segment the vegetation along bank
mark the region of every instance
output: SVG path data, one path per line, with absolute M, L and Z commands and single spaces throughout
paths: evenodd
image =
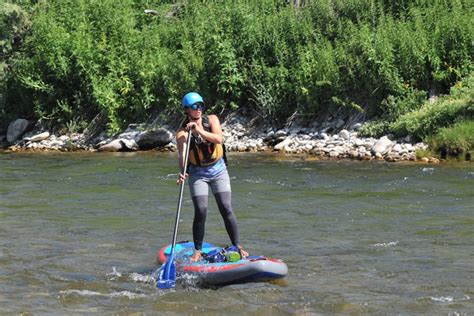
M 220 114 L 227 129 L 230 150 L 283 150 L 287 152 L 308 152 L 327 156 L 360 158 L 377 156 L 373 146 L 382 139 L 389 140 L 388 151 L 379 154 L 392 161 L 394 149 L 401 155 L 393 160 L 412 159 L 416 151 L 428 150 L 423 156 L 455 155 L 469 158 L 474 142 L 474 73 L 473 62 L 474 50 L 473 1 L 393 0 L 221 1 L 163 1 L 143 0 L 65 1 L 8 0 L 0 2 L 0 140 L 6 148 L 40 148 L 49 141 L 49 148 L 76 149 L 98 149 L 114 140 L 120 150 L 127 150 L 174 147 L 167 140 L 181 120 L 181 96 L 188 91 L 198 91 L 205 97 L 209 112 Z M 8 136 L 13 123 L 21 118 L 25 128 L 16 137 Z

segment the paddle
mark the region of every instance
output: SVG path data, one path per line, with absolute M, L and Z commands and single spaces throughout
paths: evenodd
M 184 188 L 185 181 L 182 181 L 180 185 L 178 204 L 177 209 L 174 230 L 172 242 L 171 249 L 169 256 L 167 260 L 161 268 L 159 273 L 159 277 L 157 283 L 157 287 L 161 289 L 167 289 L 171 288 L 175 286 L 176 278 L 176 267 L 174 261 L 174 252 L 176 243 L 178 228 L 183 196 Z M 185 152 L 184 163 L 184 167 L 183 172 L 186 173 L 188 162 L 190 144 L 192 136 L 191 131 L 189 131 L 188 134 L 187 144 Z

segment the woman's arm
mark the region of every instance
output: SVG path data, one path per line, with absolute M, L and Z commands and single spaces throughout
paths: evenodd
M 184 174 L 184 159 L 186 151 L 188 133 L 183 129 L 179 129 L 176 134 L 176 140 L 178 149 L 178 153 L 179 167 L 181 171 L 182 174 Z
M 201 127 L 197 126 L 198 125 L 194 123 L 190 123 L 187 125 L 195 125 L 195 128 L 192 130 L 194 134 L 199 135 L 204 139 L 209 142 L 217 144 L 222 144 L 223 142 L 223 134 L 220 122 L 216 115 L 209 115 L 208 117 L 211 130 L 212 131 L 208 132 Z

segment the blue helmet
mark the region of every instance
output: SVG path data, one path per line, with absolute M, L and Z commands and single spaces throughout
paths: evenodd
M 204 105 L 204 101 L 202 97 L 202 96 L 195 92 L 189 92 L 183 97 L 182 102 L 184 108 L 188 108 L 197 103 L 200 103 Z

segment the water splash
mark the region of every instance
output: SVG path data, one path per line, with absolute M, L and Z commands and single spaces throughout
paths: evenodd
M 193 275 L 185 273 L 180 275 L 177 278 L 184 287 L 184 288 L 189 289 L 197 289 L 199 284 L 199 278 L 197 275 Z
M 150 274 L 146 274 L 134 273 L 136 272 L 129 274 L 129 278 L 135 282 L 139 282 L 149 284 L 155 284 L 157 280 L 157 273 L 155 276 L 155 273 Z
M 113 267 L 112 268 L 112 272 L 105 274 L 108 276 L 112 277 L 112 279 L 114 279 L 118 278 L 122 276 L 122 273 L 118 272 L 115 266 Z
M 263 180 L 259 178 L 260 179 L 243 179 L 244 182 L 255 184 L 264 183 L 264 180 Z
M 457 299 L 451 296 L 444 296 L 430 297 L 431 300 L 436 302 L 447 303 L 457 301 L 468 301 L 472 298 L 469 297 L 471 296 L 465 295 L 462 297 Z
M 200 283 L 199 285 L 200 280 L 198 276 L 185 273 L 178 273 L 176 277 L 176 286 L 181 290 L 185 290 L 196 291 L 199 289 Z M 156 285 L 158 279 L 159 273 L 161 268 L 159 268 L 149 274 L 144 274 L 133 272 L 128 276 L 132 281 L 140 283 Z
M 454 298 L 450 296 L 445 296 L 447 297 L 430 297 L 430 299 L 436 302 L 443 302 L 441 303 L 449 302 L 453 302 L 454 300 Z
M 93 296 L 108 297 L 112 298 L 121 297 L 126 297 L 130 299 L 142 298 L 146 297 L 146 295 L 142 293 L 135 293 L 128 291 L 124 291 L 108 293 L 103 293 L 87 290 L 66 290 L 64 291 L 60 291 L 59 294 L 63 296 L 71 295 L 88 296 L 88 297 Z
M 294 187 L 292 184 L 280 181 L 277 181 L 276 184 L 280 186 L 287 187 Z
M 394 241 L 386 243 L 377 243 L 370 245 L 374 247 L 384 248 L 396 246 L 398 245 L 399 241 L 397 240 L 398 241 Z

